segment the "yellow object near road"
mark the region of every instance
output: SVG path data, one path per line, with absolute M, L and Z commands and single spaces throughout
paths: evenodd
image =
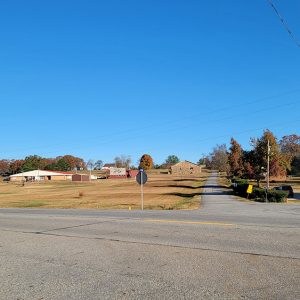
M 253 185 L 249 184 L 247 189 L 247 193 L 250 194 L 253 192 Z

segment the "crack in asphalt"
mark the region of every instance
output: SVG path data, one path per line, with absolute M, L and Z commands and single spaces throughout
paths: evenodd
M 47 230 L 35 232 L 32 233 L 41 234 L 53 231 L 61 230 L 65 229 L 69 229 L 81 227 L 87 226 L 100 224 L 103 223 L 107 223 L 117 221 L 117 220 L 112 219 L 114 220 L 109 220 L 101 221 L 90 223 L 83 224 L 70 226 L 58 228 Z
M 159 243 L 155 243 L 136 241 L 132 241 L 116 239 L 112 238 L 100 237 L 93 237 L 75 236 L 63 234 L 59 234 L 44 232 L 26 232 L 24 233 L 31 234 L 35 234 L 51 236 L 71 238 L 75 238 L 93 240 L 102 240 L 107 241 L 124 243 L 131 244 L 136 244 L 145 245 L 158 246 L 192 250 L 210 251 L 222 253 L 228 253 L 244 255 L 249 255 L 281 259 L 290 259 L 300 261 L 300 258 L 297 257 L 285 256 L 266 254 L 250 252 L 235 251 L 229 250 L 223 250 L 210 248 L 200 247 L 191 247 L 179 245 L 171 245 Z
M 108 223 L 117 221 L 121 221 L 126 220 L 131 218 L 122 218 L 120 219 L 112 219 L 101 221 L 90 223 L 76 225 L 64 227 L 61 227 L 47 230 L 39 231 L 25 231 L 19 230 L 5 229 L 1 228 L 0 231 L 10 232 L 19 233 L 27 233 L 40 234 L 59 230 L 68 229 L 82 227 L 86 226 L 95 225 L 103 223 Z

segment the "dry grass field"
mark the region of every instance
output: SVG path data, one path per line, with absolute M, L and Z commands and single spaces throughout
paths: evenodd
M 56 182 L 26 183 L 24 187 L 19 183 L 10 182 L 8 183 L 0 182 L 0 207 L 23 207 L 60 208 L 81 208 L 116 209 L 140 209 L 141 205 L 140 194 L 140 187 L 135 181 L 135 179 L 103 179 L 96 182 L 79 183 L 71 182 Z M 195 209 L 199 208 L 200 200 L 200 193 L 209 173 L 203 172 L 202 177 L 192 178 L 185 178 L 175 177 L 171 175 L 157 174 L 149 175 L 149 179 L 147 183 L 144 187 L 144 205 L 145 209 Z

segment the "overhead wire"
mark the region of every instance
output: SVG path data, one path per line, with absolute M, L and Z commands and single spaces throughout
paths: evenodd
M 101 143 L 95 143 L 93 147 L 106 145 L 112 143 L 110 142 L 115 142 L 116 137 L 121 135 L 121 139 L 119 137 L 118 140 L 124 140 L 123 135 L 127 133 L 137 133 L 142 132 L 141 136 L 136 135 L 130 138 L 125 138 L 125 140 L 130 140 L 141 137 L 145 137 L 145 129 L 152 129 L 156 126 L 162 127 L 160 125 L 174 124 L 174 125 L 178 123 L 181 126 L 163 130 L 160 127 L 159 134 L 166 133 L 183 129 L 213 122 L 223 121 L 237 118 L 237 115 L 228 116 L 221 118 L 216 118 L 208 121 L 204 120 L 191 125 L 183 125 L 183 121 L 201 117 L 203 113 L 202 113 L 193 114 L 189 116 L 178 118 L 174 120 L 166 121 L 153 124 L 145 126 L 141 126 L 125 130 L 121 130 L 112 135 L 110 132 L 109 139 L 105 140 L 106 135 L 94 136 L 91 140 L 101 140 Z M 261 98 L 251 101 L 245 102 L 241 101 L 239 104 L 229 105 L 219 108 L 204 112 L 208 115 L 211 115 L 216 113 L 234 109 L 235 110 L 240 107 L 248 107 L 256 103 L 266 102 L 266 100 L 270 100 L 276 98 L 300 92 L 300 88 L 282 93 Z M 286 103 L 275 106 L 273 104 L 271 107 L 259 109 L 254 111 L 248 109 L 247 114 L 248 116 L 255 113 L 273 109 L 280 107 L 291 105 L 295 103 L 299 103 L 299 101 L 294 102 Z M 36 152 L 39 148 L 43 150 L 46 148 L 51 148 L 63 145 L 60 143 L 58 144 L 52 144 L 48 146 L 43 146 L 39 147 L 35 146 L 26 149 L 31 149 Z M 77 149 L 83 148 L 87 148 L 85 144 L 85 146 L 77 147 Z M 47 153 L 54 153 L 58 151 L 47 151 Z M 85 142 L 88 142 L 88 139 L 84 139 Z M 24 149 L 20 149 L 21 152 Z
M 280 20 L 286 31 L 287 31 L 291 38 L 300 49 L 300 43 L 297 39 L 288 25 L 286 21 L 283 17 L 279 12 L 275 5 L 274 4 L 272 0 L 267 0 L 270 5 Z
M 292 102 L 288 103 L 280 104 L 279 105 L 261 109 L 255 110 L 256 111 L 247 112 L 247 117 L 248 117 L 256 113 L 267 111 L 284 107 L 298 103 L 298 101 L 296 102 Z M 110 140 L 106 141 L 102 141 L 99 143 L 92 145 L 86 146 L 88 145 L 84 145 L 76 147 L 76 151 L 78 149 L 90 149 L 91 147 L 95 147 L 106 146 L 110 144 L 116 140 L 113 138 Z M 139 135 L 137 135 L 129 137 L 122 137 L 118 139 L 119 143 L 132 141 L 136 139 L 148 137 L 149 140 L 149 134 L 148 134 L 144 132 Z M 202 123 L 207 125 L 209 123 L 218 121 L 218 122 L 232 119 L 236 119 L 242 115 L 238 115 L 234 114 L 234 115 L 226 117 L 215 119 L 209 121 L 204 121 L 198 122 L 197 126 L 198 125 Z M 155 136 L 162 136 L 162 134 L 170 133 L 171 132 L 176 131 L 179 129 L 185 129 L 191 127 L 195 127 L 195 125 L 184 125 L 186 126 L 181 126 L 178 128 L 173 128 L 164 130 L 160 130 L 159 133 L 155 133 Z M 52 151 L 48 151 L 46 152 L 47 154 L 54 153 L 58 153 L 56 152 L 58 151 L 54 150 Z M 268 124 L 269 125 L 260 128 L 264 129 L 267 127 L 273 125 Z M 210 140 L 212 139 L 210 138 L 206 138 L 208 139 L 203 139 L 203 141 Z M 248 133 L 249 130 L 244 131 Z M 205 130 L 207 130 L 207 127 L 205 127 Z M 252 129 L 250 129 L 251 133 Z M 255 131 L 257 130 L 259 129 L 255 129 Z

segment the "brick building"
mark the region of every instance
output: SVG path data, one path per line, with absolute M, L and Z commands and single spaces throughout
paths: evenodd
M 171 173 L 172 175 L 181 176 L 198 176 L 200 175 L 202 171 L 202 167 L 194 163 L 187 161 L 182 161 L 172 166 L 171 167 Z

